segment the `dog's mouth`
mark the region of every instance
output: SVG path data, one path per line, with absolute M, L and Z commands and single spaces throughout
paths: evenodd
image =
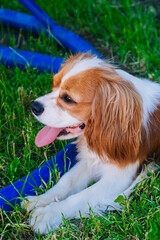
M 64 128 L 55 128 L 47 126 L 46 126 L 40 130 L 36 136 L 35 140 L 35 144 L 39 147 L 42 147 L 47 145 L 54 141 L 57 137 L 65 136 L 71 133 L 74 134 L 79 133 L 85 128 L 85 124 L 83 123 L 73 126 Z

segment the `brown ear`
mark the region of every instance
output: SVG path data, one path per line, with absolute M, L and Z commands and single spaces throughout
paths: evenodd
M 134 88 L 134 87 L 131 83 L 124 81 L 115 73 L 115 76 L 112 75 L 112 79 L 105 76 L 100 81 L 98 85 L 92 107 L 92 110 L 85 129 L 85 134 L 89 148 L 93 151 L 97 153 L 103 159 L 104 155 L 107 155 L 109 159 L 117 162 L 122 165 L 135 161 L 139 150 L 141 134 L 142 118 L 142 107 L 141 98 Z

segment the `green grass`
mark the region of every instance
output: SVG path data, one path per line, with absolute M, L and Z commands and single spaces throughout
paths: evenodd
M 104 57 L 109 59 L 138 76 L 150 78 L 157 82 L 160 82 L 160 78 L 159 74 L 160 64 L 159 58 L 160 54 L 160 23 L 158 19 L 160 16 L 160 12 L 158 8 L 158 1 L 137 1 L 129 0 L 112 1 L 104 0 L 76 0 L 70 1 L 48 0 L 44 1 L 39 0 L 35 1 L 58 23 L 77 33 L 89 41 L 102 53 Z M 0 114 L 0 189 L 24 176 L 40 166 L 63 147 L 64 142 L 56 141 L 49 146 L 39 149 L 35 146 L 34 141 L 36 134 L 42 125 L 34 119 L 30 112 L 30 102 L 37 97 L 50 91 L 52 85 L 51 74 L 44 73 L 38 74 L 36 70 L 29 69 L 25 72 L 18 69 L 8 69 L 0 64 L 0 97 L 1 101 Z M 15 207 L 13 212 L 8 214 L 3 211 L 0 212 L 1 217 L 0 224 L 0 239 L 141 239 L 160 239 L 160 187 L 160 178 L 158 174 L 152 174 L 150 180 L 145 180 L 140 184 L 136 188 L 130 199 L 125 202 L 125 206 L 123 212 L 111 212 L 98 217 L 91 211 L 90 218 L 70 221 L 64 219 L 63 226 L 53 233 L 49 235 L 41 237 L 34 234 L 27 223 L 29 215 L 18 206 Z M 67 56 L 67 52 L 59 48 L 52 40 L 48 40 L 43 34 L 36 39 L 28 33 L 25 36 L 21 30 L 19 33 L 19 43 L 15 36 L 15 31 L 9 28 L 5 29 L 1 26 L 2 39 L 0 39 L 0 44 L 57 56 Z M 0 0 L 0 7 L 11 9 L 28 13 L 26 9 L 16 0 L 11 1 L 5 0 Z M 47 186 L 47 188 L 54 184 L 50 181 Z M 46 189 L 40 189 L 41 193 Z

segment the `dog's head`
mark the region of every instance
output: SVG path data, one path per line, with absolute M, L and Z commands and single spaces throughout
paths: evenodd
M 61 139 L 67 139 L 76 137 L 84 133 L 89 147 L 99 155 L 103 155 L 105 153 L 112 158 L 124 158 L 137 153 L 139 147 L 141 123 L 142 123 L 142 108 L 141 99 L 131 83 L 123 80 L 117 73 L 114 67 L 102 60 L 94 56 L 87 54 L 78 54 L 77 56 L 72 56 L 63 64 L 61 69 L 53 78 L 53 85 L 52 92 L 35 100 L 32 104 L 32 111 L 35 117 L 46 126 L 37 134 L 36 141 L 36 145 L 40 147 L 48 144 L 56 138 Z

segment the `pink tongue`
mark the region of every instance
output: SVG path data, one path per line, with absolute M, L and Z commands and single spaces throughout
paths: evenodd
M 35 140 L 35 144 L 39 147 L 42 147 L 49 144 L 55 140 L 55 139 L 58 135 L 63 129 L 64 128 L 55 128 L 46 126 L 40 130 L 36 136 Z

